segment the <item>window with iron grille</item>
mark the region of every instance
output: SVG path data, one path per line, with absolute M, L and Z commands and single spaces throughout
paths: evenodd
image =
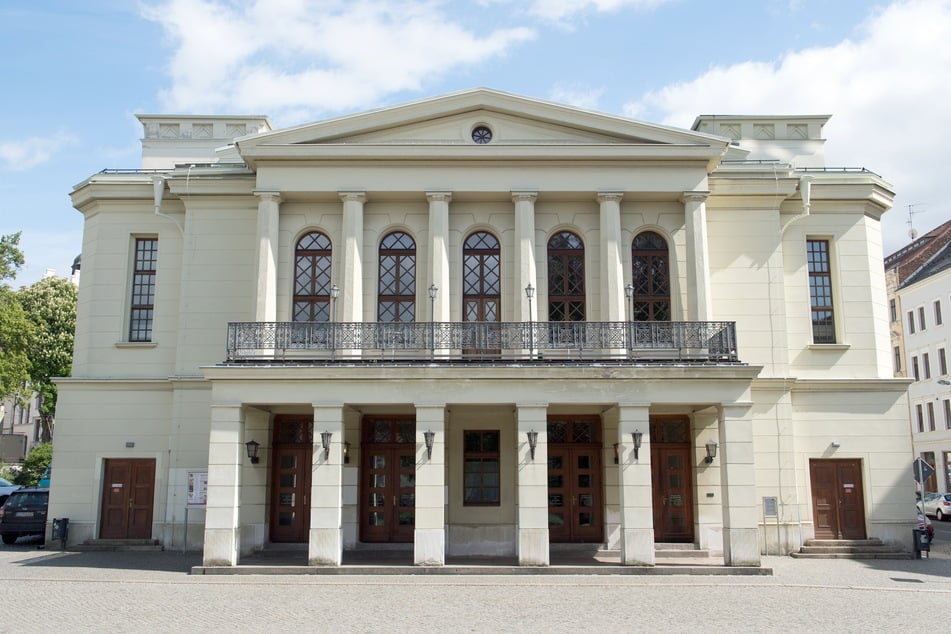
M 808 239 L 807 244 L 807 255 L 812 323 L 813 337 L 813 342 L 817 344 L 836 343 L 829 244 L 827 240 Z
M 129 327 L 129 342 L 148 342 L 152 340 L 157 261 L 158 238 L 137 238 L 135 244 L 134 267 L 133 271 Z
M 491 431 L 464 431 L 464 506 L 500 506 L 500 477 L 499 430 Z
M 463 322 L 496 322 L 500 320 L 500 288 L 501 282 L 500 259 L 500 247 L 498 239 L 488 232 L 480 231 L 468 236 L 464 242 L 463 251 Z
M 548 242 L 548 321 L 553 322 L 576 322 L 585 321 L 585 255 L 583 241 L 573 233 L 565 231 L 554 235 Z
M 382 239 L 379 250 L 379 274 L 378 321 L 386 323 L 415 321 L 416 269 L 416 243 L 407 233 L 398 231 L 389 234 Z
M 670 298 L 669 253 L 667 242 L 658 233 L 647 231 L 636 236 L 632 243 L 632 279 L 633 295 L 631 299 L 631 321 L 671 321 Z
M 293 322 L 327 322 L 331 320 L 331 275 L 332 247 L 330 239 L 324 234 L 319 232 L 309 232 L 298 240 L 295 252 L 295 268 L 293 308 Z

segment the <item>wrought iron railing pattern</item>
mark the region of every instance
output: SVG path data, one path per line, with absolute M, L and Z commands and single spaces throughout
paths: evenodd
M 529 323 L 495 322 L 325 323 L 317 322 L 235 322 L 228 325 L 227 362 L 260 361 L 323 361 L 434 360 L 445 361 L 468 360 L 506 361 L 560 360 L 677 361 L 738 363 L 735 322 L 539 322 Z

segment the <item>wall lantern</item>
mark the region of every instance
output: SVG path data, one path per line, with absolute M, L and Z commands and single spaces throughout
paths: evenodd
M 326 461 L 329 457 L 329 454 L 332 435 L 332 432 L 326 431 L 321 432 L 321 438 L 322 446 L 324 450 L 324 458 Z
M 614 464 L 619 464 L 619 443 L 614 443 L 613 447 L 614 449 Z
M 343 450 L 344 464 L 349 464 L 350 460 L 350 442 L 344 442 Z
M 246 442 L 246 447 L 247 455 L 249 459 L 252 464 L 258 464 L 259 462 L 258 452 L 260 444 L 254 440 L 249 440 L 251 441 Z
M 526 432 L 527 437 L 530 449 L 531 460 L 534 461 L 537 444 L 538 434 L 534 429 L 530 431 Z
M 704 462 L 708 464 L 712 463 L 714 458 L 716 457 L 718 444 L 715 440 L 710 440 L 705 444 L 706 450 L 706 456 Z
M 639 450 L 642 445 L 642 441 L 643 433 L 636 429 L 632 434 L 633 445 L 634 449 L 634 459 L 637 460 L 639 459 Z
M 431 459 L 432 450 L 434 442 L 435 432 L 428 430 L 424 433 L 424 439 L 427 452 L 427 459 Z

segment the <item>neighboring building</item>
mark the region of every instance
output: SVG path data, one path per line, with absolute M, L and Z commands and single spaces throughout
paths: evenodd
M 949 328 L 946 324 L 951 312 L 951 220 L 923 235 L 914 239 L 911 243 L 885 259 L 886 277 L 888 281 L 893 353 L 896 362 L 896 375 L 908 376 L 914 381 L 909 388 L 909 421 L 913 444 L 913 456 L 920 456 L 935 469 L 935 474 L 925 481 L 926 491 L 951 491 L 951 390 Z
M 21 462 L 32 447 L 40 442 L 41 429 L 38 400 L 35 394 L 24 402 L 11 399 L 4 400 L 0 405 L 0 463 Z
M 892 377 L 879 220 L 894 197 L 887 182 L 865 169 L 824 168 L 822 129 L 828 116 L 700 116 L 689 131 L 478 89 L 272 132 L 266 118 L 139 116 L 145 128 L 142 172 L 104 171 L 76 185 L 71 199 L 85 220 L 74 376 L 60 382 L 51 517 L 70 517 L 70 540 L 151 537 L 172 548 L 187 545 L 202 548 L 207 565 L 235 565 L 245 554 L 281 543 L 305 544 L 312 565 L 339 565 L 344 551 L 380 547 L 412 549 L 417 564 L 442 565 L 447 555 L 510 555 L 526 565 L 546 565 L 555 543 L 593 544 L 620 551 L 624 564 L 653 565 L 656 543 L 681 542 L 722 554 L 729 565 L 759 565 L 761 553 L 798 550 L 806 537 L 872 538 L 911 548 L 906 381 Z

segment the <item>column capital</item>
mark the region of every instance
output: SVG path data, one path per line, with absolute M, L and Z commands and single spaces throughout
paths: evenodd
M 686 191 L 682 193 L 681 200 L 683 203 L 692 202 L 702 203 L 706 201 L 710 193 L 709 191 L 693 190 L 695 191 Z
M 511 197 L 513 202 L 536 202 L 538 195 L 538 191 L 511 191 Z
M 623 199 L 624 193 L 622 192 L 598 192 L 596 195 L 596 199 L 599 203 L 608 202 L 619 202 Z
M 366 202 L 367 198 L 366 192 L 362 191 L 338 191 L 338 195 L 342 201 L 347 202 Z
M 451 202 L 452 196 L 452 192 L 442 191 L 437 191 L 433 192 L 426 192 L 426 197 L 429 202 Z
M 271 201 L 276 203 L 280 203 L 282 201 L 281 192 L 276 190 L 252 190 L 252 193 L 257 196 L 263 201 Z

